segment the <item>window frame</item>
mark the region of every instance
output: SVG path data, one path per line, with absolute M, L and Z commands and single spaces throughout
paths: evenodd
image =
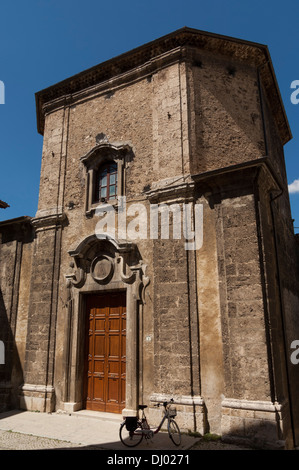
M 117 163 L 113 161 L 108 161 L 101 164 L 95 173 L 95 179 L 93 199 L 93 203 L 102 202 L 110 202 L 108 201 L 113 200 L 117 197 L 118 179 L 118 172 Z M 106 178 L 106 185 L 102 184 L 100 180 L 104 178 L 103 174 L 107 169 Z M 102 195 L 102 189 L 106 188 L 106 195 Z M 110 190 L 114 185 L 115 189 L 113 193 Z M 115 177 L 115 181 L 111 182 L 113 176 Z M 114 171 L 111 171 L 113 165 L 114 167 Z
M 97 145 L 90 151 L 80 159 L 85 167 L 86 173 L 86 193 L 85 212 L 87 217 L 92 217 L 96 209 L 99 205 L 108 203 L 117 207 L 118 201 L 118 197 L 123 196 L 125 192 L 125 167 L 127 159 L 132 159 L 132 150 L 130 146 L 126 144 L 115 145 L 106 142 Z M 117 190 L 114 198 L 110 198 L 104 201 L 96 200 L 95 195 L 97 180 L 97 174 L 103 166 L 110 164 L 114 162 L 117 166 Z

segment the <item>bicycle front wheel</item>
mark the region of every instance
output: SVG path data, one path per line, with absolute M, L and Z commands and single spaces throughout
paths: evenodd
M 143 437 L 142 429 L 141 425 L 137 422 L 137 429 L 134 431 L 129 431 L 127 430 L 125 421 L 121 424 L 119 433 L 120 439 L 123 444 L 128 447 L 134 447 L 136 446 L 142 441 Z
M 173 443 L 177 446 L 179 446 L 181 442 L 181 433 L 178 425 L 174 419 L 169 419 L 168 426 L 168 430 L 169 436 Z

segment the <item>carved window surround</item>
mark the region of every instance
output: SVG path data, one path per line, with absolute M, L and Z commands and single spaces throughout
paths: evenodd
M 86 216 L 91 217 L 96 209 L 102 202 L 94 201 L 94 193 L 96 181 L 96 175 L 97 171 L 101 165 L 107 162 L 112 161 L 117 164 L 117 178 L 118 182 L 117 187 L 117 195 L 115 199 L 109 199 L 109 204 L 117 206 L 117 197 L 124 195 L 125 189 L 125 165 L 128 160 L 132 158 L 132 148 L 127 144 L 112 144 L 106 141 L 99 143 L 89 151 L 86 155 L 82 156 L 80 160 L 84 164 L 86 171 Z

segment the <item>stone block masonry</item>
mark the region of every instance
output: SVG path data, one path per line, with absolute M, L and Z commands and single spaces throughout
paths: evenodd
M 292 226 L 283 150 L 291 135 L 267 47 L 246 41 L 184 28 L 36 93 L 38 131 L 43 135 L 43 146 L 38 209 L 35 217 L 0 223 L 1 242 L 0 247 L 0 331 L 6 348 L 7 364 L 0 364 L 0 406 L 45 411 L 63 410 L 69 412 L 89 406 L 102 410 L 121 409 L 124 416 L 136 415 L 139 403 L 147 404 L 151 422 L 158 420 L 156 402 L 173 398 L 182 430 L 217 433 L 229 440 L 236 439 L 267 448 L 292 448 L 299 445 L 298 397 L 299 367 L 290 363 L 289 345 L 298 338 L 299 270 L 296 243 Z M 137 214 L 127 216 L 125 236 L 98 235 L 99 208 L 110 202 L 117 220 L 121 220 L 120 198 L 125 198 L 128 211 L 140 203 L 148 215 L 152 204 L 189 205 L 191 230 L 196 230 L 196 208 L 199 203 L 204 213 L 197 249 L 186 249 L 184 236 L 178 239 L 173 236 L 174 216 L 169 219 L 169 238 L 161 237 L 161 214 L 158 218 L 158 237 L 150 237 L 150 224 L 138 228 L 143 237 L 131 239 L 127 227 Z M 109 310 L 110 299 L 120 297 L 125 308 L 122 319 L 116 321 L 116 310 Z M 109 185 L 117 184 L 117 191 L 109 196 L 107 172 L 110 167 L 115 169 Z M 95 307 L 87 312 L 90 295 Z M 98 199 L 100 185 L 104 192 Z

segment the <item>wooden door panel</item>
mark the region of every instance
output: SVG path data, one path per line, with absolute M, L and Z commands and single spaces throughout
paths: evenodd
M 94 377 L 93 380 L 93 394 L 92 396 L 94 401 L 102 403 L 104 402 L 104 390 L 105 384 L 104 377 Z
M 114 362 L 110 361 L 108 365 L 108 374 L 112 375 L 111 374 L 119 376 L 120 368 L 119 360 Z
M 93 357 L 96 358 L 102 358 L 104 361 L 105 357 L 105 344 L 106 340 L 105 339 L 105 335 L 96 335 L 94 336 L 93 347 Z
M 119 317 L 117 318 L 113 318 L 109 319 L 108 328 L 110 332 L 119 333 L 119 325 L 120 321 Z
M 116 293 L 118 294 L 93 295 L 87 297 L 87 332 L 88 336 L 86 356 L 86 373 L 85 386 L 86 408 L 100 411 L 121 412 L 125 405 L 126 358 L 126 310 L 125 293 Z
M 95 332 L 100 333 L 104 333 L 105 331 L 105 318 L 95 318 Z
M 119 340 L 119 336 L 114 336 L 110 335 L 109 337 L 108 348 L 108 361 L 113 360 L 113 358 L 117 358 L 118 359 L 120 355 Z
M 108 399 L 107 401 L 111 403 L 112 402 L 118 403 L 119 391 L 118 389 L 119 387 L 119 383 L 117 379 L 115 378 L 110 377 L 109 379 L 108 377 Z

